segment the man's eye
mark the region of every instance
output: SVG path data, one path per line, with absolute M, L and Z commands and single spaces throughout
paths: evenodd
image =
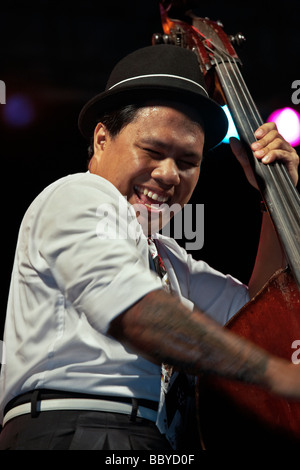
M 161 156 L 160 152 L 157 151 L 153 149 L 149 148 L 143 148 L 143 150 L 147 152 L 148 153 L 149 153 L 154 156 L 158 156 L 157 157 Z
M 198 166 L 196 162 L 189 160 L 179 160 L 179 165 L 186 167 L 196 167 Z

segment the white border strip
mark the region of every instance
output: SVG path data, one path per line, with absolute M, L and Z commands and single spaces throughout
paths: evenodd
M 202 89 L 208 97 L 208 94 L 204 87 L 203 87 L 198 83 L 194 81 L 184 77 L 174 75 L 166 74 L 149 74 L 147 75 L 142 75 L 133 77 L 126 79 L 123 80 L 110 87 L 108 90 L 110 90 L 114 88 L 119 85 L 129 81 L 136 80 L 141 78 L 158 77 L 163 77 L 174 78 L 186 81 L 192 83 Z

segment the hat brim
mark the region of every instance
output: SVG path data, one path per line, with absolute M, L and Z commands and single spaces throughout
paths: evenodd
M 174 86 L 174 82 L 170 87 L 170 83 L 160 84 L 155 85 L 152 79 L 151 83 L 146 83 L 144 79 L 143 83 L 131 85 L 127 85 L 126 88 L 117 87 L 99 94 L 92 98 L 81 110 L 78 121 L 79 128 L 83 136 L 89 140 L 93 137 L 94 130 L 101 117 L 106 112 L 117 109 L 127 104 L 134 104 L 154 100 L 168 100 L 177 102 L 181 102 L 191 105 L 200 115 L 203 123 L 205 135 L 205 147 L 207 150 L 212 148 L 219 144 L 224 138 L 228 129 L 228 120 L 226 115 L 222 108 L 214 101 L 204 95 L 201 91 L 186 87 Z

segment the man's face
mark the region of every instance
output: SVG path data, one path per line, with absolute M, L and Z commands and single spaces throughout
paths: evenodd
M 105 126 L 99 123 L 95 129 L 94 154 L 90 167 L 90 171 L 103 177 L 112 183 L 129 201 L 143 218 L 147 217 L 146 226 L 149 235 L 159 229 L 168 222 L 163 216 L 169 207 L 174 205 L 182 207 L 188 202 L 197 183 L 199 174 L 204 142 L 204 133 L 202 127 L 193 118 L 193 110 L 183 105 L 172 106 L 168 105 L 150 105 L 139 109 L 134 120 L 123 128 L 117 136 L 111 138 Z M 145 231 L 145 221 L 139 219 Z

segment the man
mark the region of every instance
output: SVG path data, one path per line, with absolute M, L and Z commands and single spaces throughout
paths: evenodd
M 159 408 L 161 369 L 166 380 L 171 380 L 166 364 L 192 375 L 205 372 L 254 383 L 284 396 L 300 397 L 300 370 L 295 366 L 268 354 L 222 328 L 223 324 L 248 301 L 278 267 L 286 263 L 267 214 L 264 219 L 257 262 L 248 288 L 233 278 L 217 272 L 202 262 L 196 262 L 172 239 L 153 233 L 161 227 L 168 207 L 187 203 L 197 183 L 204 148 L 209 148 L 221 141 L 226 132 L 226 120 L 220 107 L 208 98 L 195 53 L 173 46 L 149 46 L 132 53 L 117 64 L 110 77 L 106 91 L 92 99 L 82 110 L 79 120 L 80 131 L 92 141 L 93 150 L 88 173 L 68 176 L 52 184 L 39 195 L 26 213 L 20 231 L 11 285 L 5 330 L 6 362 L 1 378 L 1 391 L 4 426 L 0 438 L 0 449 L 133 449 L 164 450 L 179 447 L 176 435 L 178 423 L 166 422 L 165 408 L 162 400 Z M 285 162 L 294 184 L 297 178 L 298 155 L 279 134 L 273 124 L 265 124 L 256 131 L 258 142 L 252 146 L 257 157 L 267 164 L 277 159 Z M 237 141 L 232 147 L 244 167 L 248 179 L 255 185 L 252 172 Z M 159 253 L 163 261 L 157 266 L 164 270 L 162 278 L 150 267 Z

